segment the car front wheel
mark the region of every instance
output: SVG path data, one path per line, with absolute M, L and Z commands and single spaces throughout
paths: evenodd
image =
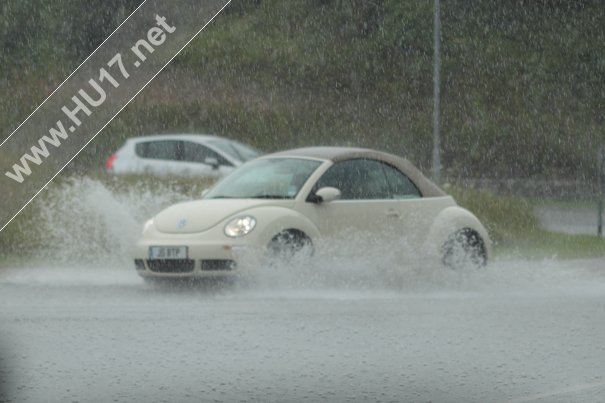
M 292 261 L 311 257 L 313 253 L 313 246 L 311 241 L 308 236 L 301 231 L 297 230 L 285 230 L 273 237 L 267 248 L 267 253 L 268 257 L 271 262 L 280 262 L 287 263 Z

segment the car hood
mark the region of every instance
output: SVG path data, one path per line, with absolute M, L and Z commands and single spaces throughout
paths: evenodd
M 286 207 L 293 206 L 295 200 L 273 200 L 245 199 L 206 199 L 180 203 L 169 207 L 154 217 L 154 225 L 157 230 L 164 233 L 183 234 L 201 232 L 211 228 L 227 218 L 249 209 L 264 206 L 279 206 Z

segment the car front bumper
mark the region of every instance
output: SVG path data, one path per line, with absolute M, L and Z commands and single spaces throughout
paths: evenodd
M 150 238 L 143 239 L 137 242 L 134 262 L 137 273 L 143 277 L 168 278 L 211 277 L 236 275 L 243 262 L 253 264 L 263 256 L 266 249 L 258 245 L 243 243 L 241 239 L 214 241 L 202 238 L 175 236 L 176 237 Z M 187 246 L 187 259 L 149 259 L 149 248 L 154 246 Z

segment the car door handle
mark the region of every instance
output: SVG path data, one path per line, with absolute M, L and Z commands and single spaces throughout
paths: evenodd
M 386 212 L 386 216 L 392 218 L 396 218 L 400 217 L 400 213 L 398 211 L 394 210 L 389 210 Z

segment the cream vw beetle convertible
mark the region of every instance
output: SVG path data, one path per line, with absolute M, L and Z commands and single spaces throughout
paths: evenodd
M 145 223 L 142 236 L 136 247 L 135 268 L 143 278 L 203 277 L 237 273 L 238 261 L 246 254 L 241 251 L 260 250 L 268 259 L 290 257 L 304 252 L 309 255 L 316 249 L 341 236 L 353 233 L 365 234 L 359 240 L 367 245 L 368 238 L 405 239 L 414 251 L 424 251 L 429 256 L 437 257 L 444 266 L 455 269 L 468 266 L 479 267 L 485 265 L 490 255 L 491 243 L 485 228 L 473 214 L 457 205 L 453 198 L 442 191 L 407 160 L 390 154 L 367 149 L 327 147 L 315 147 L 291 150 L 267 155 L 248 162 L 217 183 L 198 200 L 172 205 Z

